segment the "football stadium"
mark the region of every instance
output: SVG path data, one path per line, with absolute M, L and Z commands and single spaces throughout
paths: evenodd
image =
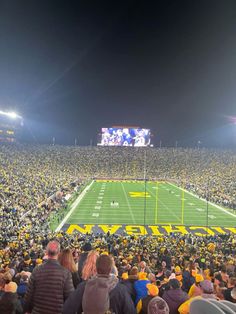
M 60 303 L 66 313 L 79 313 L 77 300 L 73 306 L 71 299 L 83 286 L 89 278 L 96 278 L 95 263 L 101 259 L 101 263 L 111 262 L 114 277 L 123 288 L 127 299 L 124 312 L 121 308 L 117 313 L 139 313 L 140 303 L 145 297 L 135 305 L 125 286 L 131 283 L 137 298 L 136 286 L 143 283 L 150 284 L 150 290 L 170 307 L 167 295 L 168 291 L 175 289 L 184 296 L 185 302 L 178 302 L 179 313 L 183 313 L 189 306 L 189 294 L 191 302 L 195 300 L 193 292 L 198 281 L 208 286 L 198 292 L 203 296 L 205 291 L 213 297 L 220 297 L 230 303 L 233 299 L 216 287 L 225 285 L 225 291 L 234 291 L 232 286 L 236 284 L 235 273 L 236 228 L 235 173 L 236 156 L 233 150 L 174 148 L 155 148 L 150 146 L 150 139 L 146 138 L 136 141 L 137 133 L 142 137 L 150 136 L 150 132 L 130 130 L 126 128 L 124 132 L 105 129 L 106 139 L 97 146 L 76 146 L 24 144 L 18 141 L 17 135 L 12 142 L 2 139 L 0 161 L 3 166 L 0 170 L 1 178 L 1 218 L 0 283 L 4 288 L 3 296 L 12 292 L 22 313 L 30 310 L 30 294 L 34 280 L 40 281 L 37 272 L 50 265 L 51 261 L 57 259 L 62 268 L 57 275 L 62 276 L 64 268 L 73 275 L 67 283 L 71 285 L 67 301 Z M 80 262 L 83 255 L 88 257 L 88 270 L 80 270 Z M 49 313 L 49 306 L 43 302 L 40 306 L 48 308 L 43 313 Z M 2 309 L 10 303 L 3 298 L 3 302 Z M 24 286 L 24 293 L 19 289 Z M 54 281 L 52 273 L 49 278 Z
M 170 1 L 14 1 L 1 1 L 0 10 L 0 251 L 0 314 L 236 314 L 236 66 L 236 4 L 236 0 Z

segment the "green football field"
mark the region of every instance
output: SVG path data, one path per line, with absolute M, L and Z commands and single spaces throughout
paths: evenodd
M 193 226 L 211 226 L 232 227 L 236 227 L 236 216 L 231 211 L 206 201 L 170 183 L 164 182 L 155 182 L 133 181 L 115 181 L 97 180 L 90 183 L 72 205 L 68 214 L 63 221 L 64 224 L 111 224 L 134 225 L 152 225 L 167 224 Z

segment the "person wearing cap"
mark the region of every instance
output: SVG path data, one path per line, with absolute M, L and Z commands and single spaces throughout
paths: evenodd
M 60 252 L 60 246 L 59 242 L 55 241 L 50 241 L 47 246 L 46 251 L 48 258 L 45 263 L 35 268 L 32 273 L 30 277 L 29 282 L 25 296 L 24 301 L 24 311 L 28 313 L 53 314 L 61 314 L 64 301 L 67 299 L 71 292 L 75 291 L 74 290 L 71 273 L 69 270 L 60 265 L 57 259 Z
M 202 275 L 200 274 L 196 274 L 195 278 L 195 282 L 190 288 L 189 293 L 188 291 L 189 298 L 190 298 L 201 295 L 200 281 L 201 283 L 204 279 Z
M 167 303 L 169 307 L 170 311 L 170 314 L 178 314 L 178 307 L 187 300 L 189 299 L 189 298 L 186 292 L 183 291 L 180 286 L 180 282 L 176 279 L 170 279 L 169 281 L 169 285 L 170 289 L 165 291 L 162 297 Z
M 17 289 L 17 285 L 15 282 L 11 281 L 9 283 L 5 284 L 4 288 L 4 292 L 1 298 L 0 299 L 0 313 L 9 314 L 13 314 L 17 313 L 18 314 L 23 313 L 23 310 L 20 302 L 18 299 L 17 292 L 16 294 Z
M 183 276 L 182 277 L 182 272 L 180 266 L 176 266 L 175 269 L 175 275 L 176 279 L 180 282 L 182 282 Z
M 148 292 L 147 296 L 143 297 L 145 298 L 140 299 L 136 307 L 137 311 L 138 314 L 147 314 L 148 305 L 151 299 L 156 296 L 158 295 L 159 291 L 158 287 L 154 284 L 150 284 L 152 283 L 146 285 Z

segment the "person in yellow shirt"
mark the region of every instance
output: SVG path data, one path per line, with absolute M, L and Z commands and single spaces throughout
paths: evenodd
M 178 281 L 181 282 L 182 282 L 183 276 L 182 277 L 182 272 L 180 266 L 176 266 L 175 269 L 175 275 L 177 276 L 175 276 Z
M 196 274 L 195 278 L 195 282 L 190 288 L 189 293 L 188 291 L 189 298 L 195 297 L 201 295 L 202 289 L 201 291 L 200 285 L 200 281 L 201 283 L 204 279 L 202 275 L 200 274 Z

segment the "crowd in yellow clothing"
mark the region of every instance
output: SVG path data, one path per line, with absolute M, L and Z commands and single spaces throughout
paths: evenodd
M 213 282 L 213 295 L 220 299 L 225 298 L 225 291 L 234 291 L 235 282 L 236 248 L 236 237 L 232 234 L 224 234 L 207 237 L 175 234 L 159 236 L 97 235 L 69 235 L 62 232 L 52 233 L 49 227 L 49 214 L 57 212 L 65 203 L 64 197 L 66 193 L 72 193 L 84 182 L 93 177 L 132 178 L 143 178 L 144 152 L 143 148 L 135 148 L 135 155 L 131 149 L 100 147 L 81 147 L 9 145 L 0 147 L 0 217 L 1 221 L 0 238 L 0 264 L 1 274 L 10 271 L 17 273 L 30 272 L 38 265 L 42 263 L 45 255 L 44 249 L 50 239 L 57 238 L 61 243 L 62 247 L 70 247 L 76 262 L 80 255 L 83 243 L 89 241 L 99 253 L 107 252 L 112 255 L 121 278 L 122 270 L 127 270 L 128 281 L 130 276 L 129 272 L 132 267 L 139 267 L 141 261 L 145 262 L 146 266 L 142 268 L 142 272 L 147 270 L 147 277 L 151 284 L 157 287 L 148 286 L 147 290 L 150 295 L 155 294 L 162 295 L 163 286 L 168 284 L 169 280 L 175 280 L 174 288 L 180 285 L 180 289 L 188 294 L 187 299 L 179 308 L 179 313 L 186 313 L 189 303 L 194 298 L 203 298 L 210 294 L 204 292 L 201 282 Z M 223 205 L 234 208 L 236 199 L 236 154 L 231 151 L 224 151 L 188 149 L 150 149 L 146 150 L 147 164 L 147 177 L 157 179 L 172 180 L 204 198 L 208 196 L 210 200 Z

